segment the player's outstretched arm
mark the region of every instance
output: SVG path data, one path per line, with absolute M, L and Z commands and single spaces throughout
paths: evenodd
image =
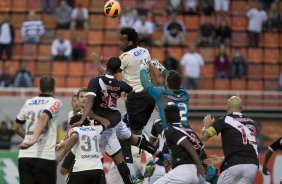
M 267 167 L 269 161 L 273 153 L 272 151 L 268 149 L 268 150 L 265 156 L 263 165 L 263 169 L 262 170 L 263 174 L 268 175 L 269 175 L 269 169 Z
M 141 84 L 146 91 L 149 90 L 147 89 L 153 86 L 149 79 L 148 74 L 146 68 L 147 70 L 147 67 L 145 63 L 141 62 L 140 65 L 140 76 Z
M 192 158 L 197 167 L 197 171 L 198 175 L 205 176 L 206 174 L 206 172 L 204 168 L 201 163 L 200 159 L 192 144 L 189 142 L 187 138 L 186 138 L 182 140 L 179 145 L 185 149 L 186 151 Z
M 205 117 L 203 120 L 204 127 L 201 131 L 199 135 L 199 139 L 203 142 L 207 141 L 210 138 L 215 135 L 216 135 L 216 131 L 212 125 L 214 123 L 215 119 L 216 118 L 212 117 L 210 114 L 206 116 Z
M 56 158 L 57 163 L 58 163 L 63 160 L 64 156 L 69 152 L 74 145 L 75 145 L 79 138 L 79 135 L 75 132 L 73 133 L 72 133 L 70 138 L 66 141 L 64 149 Z
M 43 129 L 47 124 L 50 118 L 48 114 L 44 112 L 40 115 L 40 116 L 36 123 L 32 139 L 26 142 L 22 142 L 18 147 L 21 149 L 26 149 L 30 147 L 36 143 L 37 143 L 40 135 Z
M 101 74 L 105 74 L 106 69 L 103 67 L 101 61 L 102 63 L 103 57 L 104 56 L 100 56 L 96 53 L 94 52 L 90 55 L 93 61 L 97 66 L 99 71 Z
M 14 122 L 12 126 L 12 130 L 18 135 L 23 138 L 25 137 L 25 133 L 23 129 L 22 128 L 22 124 L 20 124 L 16 122 Z
M 221 157 L 217 155 L 210 155 L 206 160 L 205 158 L 204 163 L 207 165 L 215 166 L 215 165 L 223 163 L 225 157 L 223 157 L 225 156 Z
M 165 79 L 168 75 L 169 73 L 169 71 L 156 59 L 154 59 L 150 61 L 151 66 L 152 66 L 159 70 L 162 74 Z

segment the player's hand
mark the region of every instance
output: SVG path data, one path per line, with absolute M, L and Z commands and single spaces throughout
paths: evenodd
M 209 113 L 208 116 L 207 114 L 203 120 L 204 126 L 206 128 L 210 127 L 213 123 L 214 123 L 215 119 L 216 118 L 212 117 Z
M 204 160 L 204 164 L 214 166 L 214 165 L 222 163 L 224 161 L 224 157 L 222 157 L 215 155 L 211 155 L 206 159 Z
M 38 141 L 35 140 L 29 140 L 31 141 L 23 142 L 20 144 L 18 146 L 19 149 L 27 149 L 33 145 Z
M 102 60 L 103 60 L 103 56 L 99 56 L 97 53 L 94 52 L 90 54 L 91 57 L 94 63 L 98 65 L 101 64 Z
M 83 120 L 82 122 L 81 120 L 77 122 L 72 125 L 72 127 L 77 127 L 82 125 L 83 124 Z
M 262 169 L 262 173 L 265 175 L 269 175 L 270 173 L 268 168 L 264 166 Z
M 154 67 L 162 72 L 165 68 L 157 59 L 154 59 L 150 61 L 150 65 Z
M 204 177 L 205 175 L 206 177 L 206 171 L 203 166 L 204 165 L 199 164 L 198 166 L 197 164 L 197 175 L 200 176 L 200 175 Z
M 60 155 L 56 156 L 56 162 L 58 163 L 62 161 L 64 157 L 63 156 L 62 154 L 58 154 Z
M 172 162 L 170 157 L 168 157 L 165 165 L 165 170 L 167 174 L 171 169 L 172 167 Z
M 64 145 L 62 141 L 61 143 L 57 144 L 56 143 L 55 150 L 59 150 L 64 147 Z

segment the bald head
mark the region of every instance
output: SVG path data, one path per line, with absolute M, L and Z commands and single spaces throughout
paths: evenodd
M 237 96 L 232 96 L 227 102 L 227 112 L 229 113 L 236 112 L 240 112 L 242 111 L 243 103 L 241 98 Z

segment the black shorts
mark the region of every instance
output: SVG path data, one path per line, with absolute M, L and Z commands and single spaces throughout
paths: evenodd
M 36 184 L 38 183 L 43 184 L 56 184 L 57 176 L 57 164 L 55 160 L 50 160 L 38 158 L 19 158 L 18 169 L 19 170 L 20 184 Z
M 136 93 L 134 92 L 129 94 L 127 98 L 126 104 L 127 112 L 128 115 L 129 127 L 134 130 L 142 130 L 146 125 L 151 116 L 152 113 L 155 107 L 155 102 L 154 100 L 147 92 L 143 91 L 141 92 Z
M 70 173 L 69 179 L 67 183 L 68 184 L 106 184 L 106 182 L 105 175 L 103 170 L 89 170 L 85 171 L 75 172 Z
M 65 157 L 61 166 L 63 168 L 69 170 L 67 171 L 71 171 L 75 160 L 75 155 L 70 151 Z

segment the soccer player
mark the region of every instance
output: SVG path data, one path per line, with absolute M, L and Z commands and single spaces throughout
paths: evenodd
M 70 123 L 70 119 L 75 115 L 78 113 L 83 111 L 86 100 L 86 93 L 87 89 L 86 88 L 82 88 L 76 93 L 78 94 L 74 95 L 75 99 L 73 97 L 71 102 L 75 102 L 78 104 L 75 107 L 78 106 L 79 109 L 72 110 L 69 114 L 69 124 L 72 125 L 72 123 Z M 66 156 L 64 159 L 60 169 L 60 173 L 66 177 L 67 179 L 67 175 L 70 171 L 72 167 L 74 162 L 75 156 L 72 152 L 71 150 Z M 66 135 L 65 139 L 68 139 L 68 135 Z M 59 148 L 60 146 L 61 145 L 56 146 Z M 73 108 L 74 107 L 73 103 L 72 104 Z
M 80 111 L 80 106 L 78 100 L 77 94 L 74 94 L 72 98 L 71 104 L 72 106 L 72 110 L 69 112 L 68 117 L 68 123 L 70 120 L 70 118 L 78 112 Z
M 273 153 L 274 152 L 278 150 L 278 149 L 282 150 L 282 137 L 281 137 L 278 139 L 269 146 L 268 149 L 267 153 L 266 153 L 263 165 L 263 169 L 262 170 L 263 174 L 268 175 L 269 175 L 269 172 L 270 174 L 268 167 L 267 169 L 267 165 L 269 161 L 269 160 L 271 157 Z M 282 177 L 280 180 L 281 183 L 282 179 Z
M 69 177 L 67 184 L 106 184 L 105 175 L 104 175 L 102 159 L 102 155 L 99 148 L 99 141 L 102 133 L 105 127 L 103 125 L 95 126 L 90 126 L 91 123 L 89 119 L 87 119 L 83 122 L 83 126 L 79 127 L 75 127 L 69 130 L 69 139 L 64 142 L 65 147 L 63 151 L 55 158 L 59 163 L 72 148 L 75 156 L 75 162 L 72 170 Z M 72 117 L 70 123 L 72 124 L 80 120 L 81 115 L 79 114 Z
M 249 184 L 253 183 L 255 177 L 257 172 L 259 163 L 258 158 L 256 138 L 256 125 L 254 121 L 250 118 L 242 114 L 243 107 L 243 103 L 241 99 L 236 96 L 232 96 L 227 102 L 227 115 L 224 116 L 216 120 L 208 114 L 203 120 L 204 126 L 199 137 L 202 141 L 206 141 L 210 138 L 217 134 L 221 133 L 223 150 L 224 154 L 224 160 L 221 166 L 221 173 L 218 180 L 218 183 L 240 183 Z
M 40 92 L 39 96 L 27 100 L 22 107 L 12 128 L 17 134 L 24 138 L 23 142 L 19 146 L 20 149 L 19 154 L 19 168 L 20 184 L 33 184 L 37 183 L 46 184 L 56 184 L 56 168 L 57 164 L 55 160 L 55 149 L 57 134 L 57 122 L 58 114 L 62 106 L 61 101 L 53 97 L 55 90 L 55 80 L 49 76 L 43 76 L 40 80 Z M 23 132 L 22 125 L 26 123 L 26 128 Z
M 167 144 L 172 153 L 172 170 L 167 173 L 162 177 L 155 182 L 155 184 L 162 184 L 166 183 L 175 184 L 192 184 L 199 183 L 199 175 L 204 176 L 206 172 L 204 168 L 201 163 L 201 161 L 199 157 L 202 153 L 203 144 L 202 144 L 193 130 L 188 126 L 181 123 L 181 120 L 179 108 L 174 105 L 169 105 L 164 108 L 166 121 L 168 123 L 168 127 L 164 131 L 165 139 L 166 137 Z
M 126 126 L 124 122 L 121 121 L 121 114 L 117 108 L 117 100 L 121 95 L 122 92 L 129 93 L 134 89 L 123 81 L 119 81 L 115 79 L 114 75 L 120 71 L 121 61 L 118 57 L 113 57 L 109 59 L 107 65 L 106 74 L 105 75 L 94 78 L 91 79 L 88 86 L 87 99 L 86 103 L 81 120 L 75 125 L 81 125 L 85 119 L 90 113 L 92 110 L 94 113 L 94 118 L 102 123 L 109 129 L 105 130 L 101 139 L 101 145 L 106 145 L 106 151 L 108 155 L 112 157 L 125 183 L 129 182 L 127 177 L 130 176 L 129 170 L 124 161 L 121 150 L 120 145 L 116 137 L 116 135 L 113 131 L 117 130 L 117 134 L 123 134 L 120 136 L 127 140 L 128 144 L 134 145 L 151 153 L 159 157 L 162 157 L 162 153 L 158 152 L 158 150 L 145 139 L 141 137 L 134 136 Z

